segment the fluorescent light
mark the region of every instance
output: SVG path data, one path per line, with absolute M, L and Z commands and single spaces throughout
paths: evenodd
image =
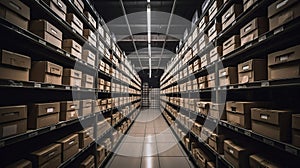
M 147 0 L 147 3 L 150 3 L 150 0 Z
M 152 56 L 151 51 L 151 8 L 150 4 L 148 4 L 147 7 L 147 25 L 148 41 L 148 47 L 149 63 L 149 78 L 151 78 L 152 74 L 152 67 L 151 54 Z M 147 0 L 147 2 L 150 3 L 150 0 Z

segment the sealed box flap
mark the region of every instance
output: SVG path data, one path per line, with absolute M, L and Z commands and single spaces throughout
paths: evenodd
M 53 74 L 55 75 L 62 76 L 62 74 L 63 68 L 60 66 L 56 64 L 49 62 L 44 62 L 45 64 L 45 68 L 47 69 L 45 69 L 47 73 Z
M 75 40 L 71 39 L 66 39 L 64 40 L 63 41 L 63 48 L 73 48 L 77 51 L 81 53 L 82 51 L 82 46 L 78 44 Z
M 67 8 L 65 4 L 65 3 L 62 2 L 62 0 L 42 0 L 45 2 L 50 6 L 50 2 L 51 3 L 55 4 L 56 7 L 64 13 L 68 12 L 67 11 Z
M 298 60 L 300 60 L 300 45 L 298 45 L 287 49 L 276 52 L 268 55 L 268 66 L 272 66 L 281 64 Z
M 239 44 L 240 42 L 240 36 L 239 35 L 235 35 L 233 36 L 223 43 L 223 48 L 224 50 L 228 48 L 234 44 Z
M 234 13 L 241 13 L 242 11 L 242 6 L 239 4 L 233 4 L 226 12 L 222 17 L 222 23 L 225 23 L 230 17 L 231 19 L 231 15 L 232 17 Z
M 96 35 L 94 34 L 92 30 L 88 29 L 84 29 L 83 34 L 85 37 L 90 37 L 94 40 L 96 41 L 97 39 Z
M 74 134 L 72 135 L 71 135 L 62 139 L 61 139 L 56 142 L 59 143 L 62 145 L 62 150 L 64 151 L 73 146 L 77 145 L 78 143 L 78 134 Z
M 297 3 L 299 3 L 299 1 L 297 0 L 277 0 L 275 3 L 271 4 L 268 8 L 268 17 L 270 18 L 277 14 L 278 13 L 286 9 L 287 8 L 288 8 Z
M 251 111 L 251 116 L 252 120 L 255 120 L 271 124 L 277 125 L 284 124 L 283 122 L 285 122 L 289 119 L 291 119 L 291 112 L 289 111 L 279 110 L 275 110 L 259 108 L 252 108 Z
M 10 106 L 0 107 L 0 123 L 4 123 L 6 122 L 18 120 L 27 118 L 27 106 L 25 105 L 22 105 L 18 106 Z
M 63 36 L 62 32 L 50 23 L 48 21 L 40 19 L 41 20 L 34 20 L 30 21 L 29 30 L 36 33 L 43 32 L 47 32 L 53 36 L 60 40 L 62 40 L 62 36 Z
M 93 155 L 89 155 L 81 164 L 82 167 L 92 167 L 93 164 L 94 166 L 94 156 Z
M 93 83 L 94 81 L 94 77 L 90 75 L 86 74 L 83 74 L 84 81 L 88 83 Z
M 38 164 L 40 165 L 52 159 L 53 158 L 54 158 L 58 155 L 60 155 L 62 151 L 61 149 L 61 145 L 59 144 L 52 144 L 39 150 L 32 153 L 31 154 L 31 155 L 36 156 L 38 160 Z
M 63 72 L 63 76 L 69 77 L 80 78 L 81 80 L 82 76 L 82 72 L 74 69 L 64 69 Z
M 221 78 L 222 77 L 226 77 L 230 75 L 235 76 L 236 76 L 237 70 L 236 72 L 236 67 L 227 67 L 227 68 L 219 70 L 219 77 Z
M 234 158 L 239 159 L 240 155 L 242 152 L 246 152 L 246 149 L 233 143 L 233 142 L 229 140 L 225 140 L 224 143 L 224 151 L 225 151 L 229 154 L 233 156 Z
M 60 103 L 58 102 L 54 102 L 56 103 L 45 103 L 33 104 L 32 109 L 31 107 L 29 108 L 33 111 L 30 111 L 36 114 L 34 115 L 38 115 L 38 116 L 47 114 L 60 112 Z
M 295 129 L 300 129 L 300 114 L 293 114 L 292 117 L 292 128 Z
M 61 112 L 71 111 L 72 110 L 76 110 L 80 109 L 80 102 L 78 101 L 63 101 L 60 106 L 61 108 Z
M 223 49 L 222 46 L 218 46 L 216 47 L 210 51 L 210 57 L 214 56 L 218 54 L 220 57 L 222 54 Z
M 256 29 L 263 27 L 268 27 L 268 19 L 264 17 L 260 17 L 256 18 L 251 21 L 242 28 L 240 29 L 240 33 L 241 37 L 243 37 L 254 31 Z
M 215 80 L 215 73 L 214 73 L 207 75 L 207 81 L 210 81 Z
M 28 20 L 30 20 L 30 8 L 19 0 L 1 0 L 0 3 L 1 4 L 5 6 L 6 7 L 19 15 Z
M 2 50 L 1 61 L 2 64 L 5 64 L 21 68 L 30 69 L 31 67 L 31 59 L 30 57 L 19 54 L 5 50 Z
M 70 22 L 74 22 L 80 29 L 83 29 L 83 24 L 78 18 L 75 14 L 71 13 L 68 13 L 67 16 L 67 20 L 70 24 Z
M 96 58 L 95 54 L 89 50 L 83 50 L 82 55 L 84 58 L 89 58 L 93 60 L 97 59 Z

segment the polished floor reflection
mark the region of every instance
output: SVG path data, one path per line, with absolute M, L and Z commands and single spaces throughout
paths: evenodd
M 119 147 L 112 158 L 109 162 L 106 167 L 109 168 L 118 168 L 122 167 L 135 168 L 172 168 L 176 167 L 185 168 L 193 167 L 186 154 L 173 134 L 171 130 L 168 126 L 165 120 L 161 114 L 159 109 L 148 109 L 146 110 L 142 110 L 126 136 L 121 143 Z

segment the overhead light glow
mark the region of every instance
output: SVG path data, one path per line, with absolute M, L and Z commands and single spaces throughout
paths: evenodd
M 148 3 L 147 8 L 147 26 L 148 42 L 148 47 L 149 63 L 149 77 L 150 79 L 152 75 L 152 71 L 151 68 L 152 70 L 151 51 L 151 7 L 149 3 L 150 3 L 150 0 L 147 0 Z

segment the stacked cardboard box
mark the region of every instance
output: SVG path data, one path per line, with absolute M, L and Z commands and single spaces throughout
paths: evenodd
M 243 9 L 243 8 L 241 4 L 234 4 L 223 14 L 222 19 L 222 29 L 224 30 L 234 22 L 238 16 L 242 13 Z
M 248 61 L 247 61 L 238 65 L 238 76 L 239 84 L 250 83 L 267 79 L 266 61 L 263 59 L 253 59 Z
M 89 155 L 85 160 L 81 162 L 80 167 L 81 168 L 94 168 L 95 167 L 94 156 L 93 155 Z
M 73 56 L 79 59 L 82 59 L 82 46 L 75 41 L 76 40 L 70 39 L 64 39 L 63 42 L 63 49 L 65 50 Z
M 87 88 L 94 88 L 94 77 L 92 76 L 87 74 L 83 74 L 82 85 L 82 87 Z
M 209 20 L 212 20 L 216 15 L 218 11 L 222 4 L 222 0 L 215 0 L 211 7 L 210 7 L 208 12 L 209 16 Z
M 61 85 L 62 83 L 62 79 L 63 67 L 60 66 L 56 64 L 46 61 L 39 61 L 35 62 L 36 61 L 32 62 L 32 67 L 30 71 L 30 80 L 32 81 L 48 83 L 52 84 Z
M 216 119 L 225 120 L 226 118 L 226 112 L 224 111 L 224 107 L 225 105 L 223 104 L 211 103 L 209 109 L 208 116 L 209 116 Z
M 22 160 L 16 161 L 16 162 L 11 164 L 6 167 L 7 168 L 14 168 L 18 167 L 23 168 L 32 168 L 32 162 L 28 160 L 24 159 L 20 159 Z
M 74 4 L 81 13 L 83 13 L 84 8 L 84 4 L 82 0 L 74 0 Z
M 299 123 L 300 119 L 300 115 L 298 114 L 293 114 L 292 117 L 292 130 L 293 128 L 292 133 L 292 144 L 295 146 L 300 147 L 300 121 Z
M 63 74 L 63 78 L 62 83 L 65 85 L 67 85 L 75 87 L 81 87 L 82 82 L 81 78 L 82 80 L 82 72 L 72 69 L 64 69 Z
M 81 131 L 78 133 L 79 143 L 79 148 L 81 149 L 85 148 L 90 144 L 93 142 L 94 138 L 94 128 L 92 127 L 88 127 L 90 128 L 86 128 L 86 129 Z
M 74 155 L 78 153 L 79 149 L 79 143 L 78 134 L 75 134 L 71 135 L 62 139 L 58 140 L 56 143 L 60 144 L 62 153 L 61 156 L 62 156 L 61 158 L 62 162 L 64 162 L 73 157 Z
M 95 28 L 97 28 L 97 26 L 96 22 L 94 18 L 88 11 L 84 11 L 84 14 L 87 18 L 90 24 Z
M 84 29 L 83 31 L 83 35 L 87 40 L 88 42 L 92 44 L 92 46 L 97 47 L 97 38 L 93 31 L 89 29 Z
M 257 1 L 258 0 L 243 0 L 243 7 L 244 11 L 245 11 L 254 5 Z
M 207 76 L 207 88 L 214 88 L 216 85 L 216 80 L 215 73 L 213 73 L 208 75 Z
M 78 117 L 80 106 L 80 101 L 63 101 L 65 102 L 61 102 L 60 105 L 60 121 L 66 121 L 75 119 L 79 118 Z
M 236 168 L 248 167 L 249 165 L 249 157 L 251 153 L 251 151 L 250 150 L 243 147 L 230 140 L 225 140 L 224 143 L 224 151 L 225 159 L 229 162 Z
M 63 20 L 65 21 L 66 17 L 67 7 L 63 1 L 61 0 L 43 0 L 50 8 L 51 10 Z
M 68 13 L 67 15 L 67 19 L 66 19 L 67 21 L 70 25 L 78 34 L 83 35 L 83 24 L 74 13 Z
M 92 52 L 89 50 L 83 50 L 82 55 L 82 59 L 88 64 L 92 66 L 95 66 L 96 55 Z
M 227 67 L 227 68 L 219 70 L 219 85 L 221 86 L 225 86 L 229 85 L 236 84 L 238 79 L 237 78 L 237 68 L 235 67 Z
M 93 101 L 90 99 L 86 99 L 88 100 L 81 100 L 80 103 L 81 110 L 80 111 L 80 116 L 86 116 L 92 113 L 93 113 L 92 104 L 93 106 Z
M 240 47 L 240 37 L 239 35 L 235 35 L 233 36 L 223 43 L 223 54 L 224 56 L 232 52 L 239 47 Z
M 264 167 L 277 168 L 282 167 L 282 166 L 275 163 L 274 163 L 268 159 L 267 159 L 264 157 L 260 155 L 254 154 L 255 155 L 251 155 L 249 158 L 249 163 L 251 168 L 254 167 L 252 168 L 257 167 Z
M 210 42 L 214 40 L 221 31 L 222 29 L 222 24 L 217 22 L 215 22 L 211 28 L 210 26 L 210 29 L 208 31 L 208 37 Z
M 32 162 L 33 167 L 57 167 L 61 164 L 62 160 L 62 149 L 61 144 L 52 144 L 50 145 L 45 147 L 31 153 L 29 157 L 29 160 L 33 161 Z

